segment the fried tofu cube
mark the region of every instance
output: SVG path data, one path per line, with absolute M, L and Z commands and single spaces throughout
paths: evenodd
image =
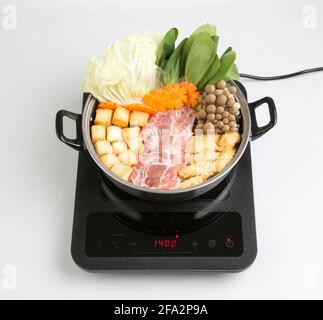
M 219 152 L 211 151 L 210 152 L 202 153 L 196 153 L 191 155 L 189 161 L 191 163 L 201 163 L 209 161 L 214 161 L 219 158 L 220 153 Z
M 116 164 L 120 162 L 118 157 L 114 154 L 113 153 L 109 153 L 102 156 L 100 158 L 104 165 L 109 169 L 110 169 Z
M 219 146 L 229 146 L 233 148 L 235 145 L 239 143 L 241 139 L 241 134 L 240 136 L 239 132 L 229 132 L 222 135 L 219 141 Z
M 118 157 L 119 157 L 120 162 L 127 165 L 133 165 L 137 163 L 137 157 L 136 153 L 130 150 L 126 150 L 126 151 L 121 152 Z
M 149 115 L 148 113 L 140 111 L 132 111 L 130 115 L 130 127 L 135 127 L 137 126 L 142 127 L 146 125 L 148 123 Z
M 213 162 L 206 162 L 202 163 L 197 163 L 186 166 L 180 169 L 178 173 L 178 176 L 183 179 L 186 179 L 197 176 L 202 176 L 205 178 L 207 178 L 215 173 L 214 170 L 214 166 Z
M 129 149 L 137 154 L 138 154 L 144 151 L 145 148 L 143 143 L 140 138 L 136 139 L 132 139 L 128 141 L 127 142 Z
M 98 140 L 94 145 L 95 150 L 98 155 L 101 156 L 109 153 L 113 153 L 113 150 L 111 145 L 109 141 L 105 140 Z
M 122 129 L 118 126 L 111 125 L 113 126 L 107 126 L 107 136 L 106 138 L 109 142 L 122 141 L 124 140 L 123 137 Z
M 187 188 L 195 186 L 200 184 L 205 181 L 205 178 L 202 176 L 197 176 L 195 177 L 190 178 L 186 180 L 185 180 L 179 184 L 179 189 Z
M 217 173 L 222 171 L 224 169 L 234 156 L 236 152 L 236 150 L 230 146 L 225 146 L 220 154 L 219 158 L 215 163 L 215 170 Z
M 128 180 L 133 170 L 131 167 L 122 163 L 116 163 L 111 169 L 112 172 L 118 176 L 125 180 Z
M 112 124 L 118 126 L 122 128 L 128 127 L 130 114 L 130 111 L 123 107 L 120 106 L 116 108 L 113 114 L 112 120 Z
M 136 126 L 138 127 L 122 128 L 124 139 L 127 141 L 134 139 L 138 139 L 140 138 L 140 134 L 141 130 L 140 127 Z
M 103 125 L 107 126 L 111 125 L 112 116 L 113 114 L 113 110 L 109 109 L 102 109 L 100 108 L 96 110 L 96 116 L 94 122 L 95 124 L 99 125 Z
M 217 135 L 213 134 L 203 135 L 199 134 L 192 137 L 190 139 L 188 143 L 188 152 L 193 153 L 203 153 L 212 152 L 216 150 L 217 146 L 216 140 L 218 139 Z
M 215 140 L 216 144 L 218 144 L 221 137 L 221 135 L 217 133 L 215 135 Z
M 125 141 L 116 141 L 112 143 L 113 153 L 118 156 L 121 152 L 127 151 L 127 145 Z
M 92 125 L 91 128 L 91 135 L 92 143 L 94 143 L 98 141 L 99 140 L 105 140 L 106 131 L 106 127 L 103 125 Z

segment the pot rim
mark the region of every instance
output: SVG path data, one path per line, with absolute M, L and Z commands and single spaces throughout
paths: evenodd
M 245 97 L 239 87 L 235 84 L 237 91 L 235 95 L 241 107 L 240 109 L 243 123 L 243 129 L 241 142 L 235 155 L 227 165 L 224 170 L 200 184 L 192 187 L 181 189 L 170 190 L 150 189 L 152 188 L 138 186 L 119 177 L 109 170 L 110 169 L 105 168 L 95 150 L 91 140 L 89 121 L 90 122 L 92 121 L 91 116 L 93 108 L 97 101 L 91 94 L 88 97 L 84 106 L 82 121 L 82 127 L 83 141 L 85 142 L 85 146 L 92 158 L 101 170 L 110 178 L 116 180 L 121 184 L 128 188 L 132 188 L 143 192 L 157 194 L 170 195 L 187 193 L 207 186 L 221 180 L 231 171 L 238 162 L 243 154 L 249 142 L 251 134 L 251 119 L 248 104 Z M 235 82 L 228 82 L 232 84 Z

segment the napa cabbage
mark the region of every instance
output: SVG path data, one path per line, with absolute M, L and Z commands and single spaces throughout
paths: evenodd
M 159 35 L 150 34 L 142 36 L 130 36 L 109 45 L 105 49 L 103 58 L 92 57 L 88 63 L 87 74 L 82 84 L 82 91 L 90 93 L 101 102 L 108 101 L 124 105 L 135 103 L 142 103 L 143 96 L 158 85 L 158 67 L 155 63 L 160 39 Z

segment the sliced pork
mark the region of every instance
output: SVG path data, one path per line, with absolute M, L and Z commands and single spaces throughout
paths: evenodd
M 178 171 L 187 164 L 186 155 L 186 146 L 188 141 L 192 135 L 192 130 L 196 112 L 189 108 L 185 107 L 178 110 L 170 110 L 166 112 L 158 113 L 150 118 L 148 123 L 143 129 L 141 134 L 145 147 L 145 151 L 140 154 L 139 159 L 139 163 L 133 166 L 133 172 L 129 179 L 129 181 L 139 186 L 165 190 L 177 189 L 180 182 L 178 175 Z

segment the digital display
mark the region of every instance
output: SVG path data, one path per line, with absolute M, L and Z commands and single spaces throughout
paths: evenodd
M 159 240 L 154 240 L 154 247 L 166 249 L 167 248 L 175 248 L 177 244 L 177 241 L 173 239 L 161 239 Z
M 176 248 L 177 244 L 178 239 L 179 241 L 179 236 L 177 235 L 176 234 L 175 239 L 156 239 L 153 241 L 153 245 L 155 248 L 159 248 L 166 249 Z

